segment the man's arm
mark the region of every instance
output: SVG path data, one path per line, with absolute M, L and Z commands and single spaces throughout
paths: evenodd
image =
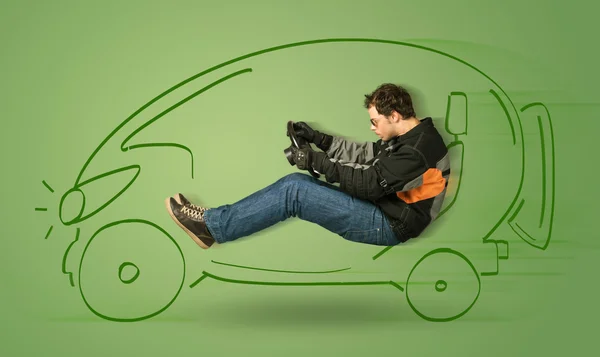
M 363 164 L 373 159 L 378 153 L 376 151 L 378 146 L 377 143 L 369 142 L 360 143 L 347 140 L 341 137 L 333 136 L 329 147 L 326 151 L 326 154 L 332 159 L 340 161 Z
M 392 193 L 408 191 L 421 185 L 420 177 L 426 172 L 428 168 L 426 163 L 414 149 L 409 148 L 400 150 L 392 155 L 377 161 L 372 165 L 342 162 L 329 157 L 324 153 L 316 153 L 312 161 L 313 168 L 324 175 L 329 183 L 339 182 L 341 189 L 358 198 L 376 201 L 382 197 Z
M 378 154 L 377 149 L 379 147 L 378 143 L 368 142 L 362 143 L 358 143 L 347 140 L 342 137 L 330 135 L 313 129 L 305 122 L 298 122 L 293 124 L 297 136 L 304 138 L 315 145 L 333 159 L 346 162 L 365 163 L 372 159 Z

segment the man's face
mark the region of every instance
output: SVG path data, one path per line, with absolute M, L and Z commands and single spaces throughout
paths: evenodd
M 370 116 L 371 124 L 370 129 L 379 137 L 384 141 L 387 141 L 396 136 L 395 129 L 390 121 L 390 117 L 386 117 L 377 112 L 375 106 L 371 106 L 368 110 Z

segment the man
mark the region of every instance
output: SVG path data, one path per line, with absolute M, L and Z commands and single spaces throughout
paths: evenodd
M 167 210 L 176 223 L 201 247 L 207 249 L 214 243 L 223 243 L 250 235 L 293 216 L 318 224 L 350 241 L 385 246 L 392 246 L 418 236 L 437 216 L 442 205 L 450 172 L 450 165 L 447 148 L 430 118 L 417 119 L 409 93 L 402 87 L 387 82 L 365 96 L 364 105 L 370 115 L 371 129 L 381 139 L 376 142 L 357 143 L 316 131 L 303 122 L 293 124 L 297 135 L 316 145 L 322 151 L 315 151 L 310 148 L 294 149 L 292 157 L 297 167 L 302 170 L 312 169 L 324 175 L 327 183 L 298 172 L 285 176 L 273 184 L 233 204 L 210 209 L 193 204 L 180 194 L 166 199 Z M 340 183 L 338 188 L 331 183 Z

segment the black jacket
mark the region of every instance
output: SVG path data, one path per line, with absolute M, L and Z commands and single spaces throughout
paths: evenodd
M 425 118 L 416 126 L 405 134 L 394 138 L 387 142 L 380 140 L 376 142 L 356 143 L 334 136 L 330 138 L 331 143 L 325 154 L 317 155 L 313 161 L 313 168 L 324 176 L 329 183 L 339 182 L 341 189 L 355 197 L 368 200 L 380 207 L 390 222 L 392 229 L 401 242 L 419 235 L 439 214 L 445 194 L 450 171 L 450 163 L 446 146 L 430 118 Z

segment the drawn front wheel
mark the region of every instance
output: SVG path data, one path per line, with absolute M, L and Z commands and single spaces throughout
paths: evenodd
M 472 308 L 479 296 L 481 285 L 479 276 L 474 266 L 462 253 L 446 248 L 440 248 L 432 251 L 423 256 L 415 265 L 409 275 L 406 288 L 407 300 L 413 311 L 423 318 L 429 321 L 448 321 L 456 319 L 462 316 Z
M 84 302 L 93 313 L 102 318 L 113 321 L 128 322 L 143 320 L 158 315 L 170 306 L 179 294 L 183 285 L 185 274 L 185 262 L 182 252 L 173 238 L 162 228 L 151 222 L 140 220 L 125 220 L 108 224 L 99 229 L 90 239 L 83 252 L 79 270 L 79 286 Z

